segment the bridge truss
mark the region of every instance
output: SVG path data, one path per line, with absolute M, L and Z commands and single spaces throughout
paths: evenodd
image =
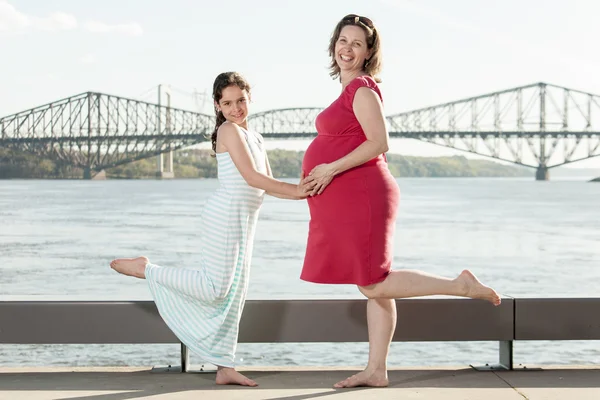
M 546 179 L 549 168 L 574 162 L 600 155 L 600 96 L 542 83 L 535 84 L 394 115 L 387 117 L 393 136 L 409 137 L 431 143 L 536 168 L 538 179 Z
M 2 148 L 11 148 L 36 154 L 89 170 L 98 171 L 192 145 L 206 140 L 214 127 L 214 117 L 198 113 L 120 97 L 97 93 L 87 92 L 25 111 L 0 119 L 0 144 Z
M 600 96 L 543 83 L 529 85 L 393 115 L 386 117 L 391 138 L 409 138 L 535 168 L 537 179 L 547 179 L 548 169 L 600 155 Z M 48 157 L 90 170 L 100 170 L 207 141 L 214 126 L 214 116 L 179 109 L 100 93 L 87 92 L 12 115 L 0 119 L 0 147 L 22 150 Z M 252 127 L 269 139 L 300 139 L 315 137 L 315 119 L 322 108 L 288 108 L 257 113 L 250 117 Z

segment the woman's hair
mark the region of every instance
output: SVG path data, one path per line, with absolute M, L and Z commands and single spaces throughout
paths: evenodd
M 213 100 L 218 104 L 222 97 L 222 93 L 224 89 L 230 86 L 236 86 L 241 90 L 245 90 L 250 96 L 250 91 L 251 89 L 249 84 L 242 75 L 236 72 L 225 72 L 218 75 L 215 80 L 213 86 Z M 212 148 L 214 152 L 216 152 L 217 132 L 219 128 L 226 120 L 222 112 L 215 106 L 216 122 L 214 130 L 211 136 Z
M 330 75 L 335 79 L 340 77 L 340 69 L 336 61 L 335 54 L 335 46 L 340 36 L 342 30 L 344 26 L 352 25 L 360 27 L 365 33 L 367 44 L 367 48 L 372 52 L 370 57 L 363 66 L 363 71 L 373 78 L 377 82 L 381 82 L 381 79 L 377 76 L 380 72 L 381 68 L 381 41 L 378 33 L 373 23 L 369 18 L 353 14 L 349 14 L 340 20 L 336 26 L 330 40 L 329 49 L 329 54 L 331 58 L 330 69 Z

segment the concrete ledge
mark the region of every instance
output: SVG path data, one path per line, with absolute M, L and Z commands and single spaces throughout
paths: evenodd
M 160 317 L 153 301 L 118 302 L 88 301 L 0 301 L 0 343 L 11 344 L 45 344 L 134 343 L 175 343 L 179 342 Z M 239 341 L 243 343 L 311 342 L 363 342 L 368 340 L 366 318 L 366 300 L 250 300 L 246 302 L 240 325 Z M 393 341 L 452 341 L 487 340 L 492 341 L 513 340 L 514 299 L 503 299 L 502 306 L 494 307 L 485 301 L 462 299 L 406 299 L 397 301 L 399 323 Z
M 515 300 L 515 340 L 600 340 L 600 298 L 589 298 L 545 299 L 526 298 Z
M 398 326 L 393 341 L 499 341 L 499 364 L 476 367 L 481 370 L 513 369 L 513 340 L 600 340 L 600 298 L 516 299 L 506 297 L 498 308 L 484 301 L 452 298 L 397 299 Z M 0 301 L 0 343 L 7 344 L 178 343 L 177 339 L 164 323 L 152 301 Z M 364 342 L 368 340 L 366 316 L 366 300 L 252 300 L 247 302 L 241 320 L 239 339 L 241 343 Z M 181 371 L 187 371 L 189 354 L 186 346 L 181 345 Z
M 256 300 L 247 302 L 240 324 L 240 342 L 263 343 L 289 342 L 367 342 L 366 300 L 292 300 L 286 301 Z M 490 341 L 513 340 L 513 299 L 504 299 L 501 306 L 495 307 L 486 302 L 463 299 L 405 299 L 396 301 L 397 306 L 398 324 L 393 341 Z

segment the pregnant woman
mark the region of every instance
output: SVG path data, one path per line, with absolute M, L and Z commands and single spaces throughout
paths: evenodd
M 499 305 L 501 300 L 494 290 L 484 285 L 469 271 L 465 270 L 454 280 L 413 270 L 391 270 L 393 255 L 393 235 L 400 195 L 398 185 L 388 169 L 384 153 L 388 150 L 388 137 L 382 105 L 382 96 L 377 84 L 381 64 L 380 41 L 379 33 L 369 18 L 351 14 L 343 18 L 336 26 L 329 45 L 331 76 L 340 79 L 342 90 L 338 98 L 316 118 L 317 135 L 307 150 L 303 162 L 304 184 L 315 185 L 308 200 L 310 212 L 309 236 L 301 279 L 317 283 L 357 285 L 360 292 L 367 297 L 367 319 L 369 335 L 369 360 L 365 370 L 336 384 L 335 387 L 376 386 L 388 386 L 387 357 L 396 324 L 396 311 L 394 299 L 430 295 L 453 295 L 487 300 L 494 305 Z

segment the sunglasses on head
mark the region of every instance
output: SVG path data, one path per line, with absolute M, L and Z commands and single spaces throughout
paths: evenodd
M 361 23 L 369 28 L 373 29 L 374 27 L 373 21 L 368 18 L 354 14 L 349 14 L 343 18 L 344 23 L 345 22 L 349 22 L 354 24 L 358 24 Z

